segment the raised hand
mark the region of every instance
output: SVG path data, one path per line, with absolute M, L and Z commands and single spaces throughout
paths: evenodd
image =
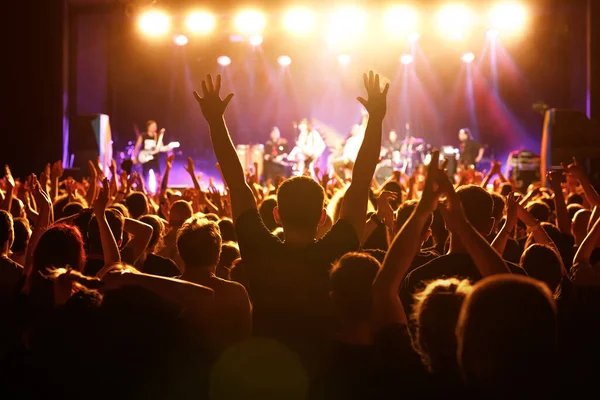
M 377 200 L 377 215 L 381 220 L 387 224 L 392 224 L 394 219 L 394 212 L 390 202 L 391 201 L 397 200 L 398 197 L 396 193 L 388 191 L 382 191 Z
M 490 175 L 494 175 L 502 173 L 501 172 L 501 168 L 502 164 L 501 163 L 497 161 L 493 161 L 491 170 L 490 171 Z
M 221 74 L 217 75 L 214 83 L 211 75 L 208 74 L 205 81 L 202 81 L 202 98 L 197 91 L 194 91 L 194 96 L 199 105 L 204 116 L 207 121 L 212 121 L 222 117 L 227 106 L 234 95 L 231 93 L 223 99 L 220 98 L 221 80 Z
M 549 172 L 548 171 L 547 177 L 551 186 L 554 188 L 556 188 L 560 187 L 562 182 L 564 182 L 565 174 L 563 171 L 559 170 L 553 170 Z
M 114 159 L 111 159 L 111 163 L 110 168 L 111 176 L 116 177 L 117 173 L 117 167 L 116 163 Z
M 362 97 L 358 97 L 357 99 L 365 108 L 369 114 L 370 118 L 384 119 L 386 113 L 387 103 L 386 99 L 389 88 L 389 84 L 386 84 L 382 92 L 380 85 L 379 75 L 374 73 L 372 70 L 367 74 L 363 74 L 364 85 L 367 91 L 368 99 L 366 100 Z
M 95 216 L 104 216 L 105 211 L 108 204 L 109 198 L 109 182 L 107 178 L 104 178 L 102 182 L 102 187 L 98 196 L 95 200 L 93 204 L 93 208 Z
M 187 172 L 191 175 L 193 176 L 195 175 L 195 171 L 194 162 L 192 158 L 188 156 L 187 163 L 184 167 Z
M 443 170 L 440 167 L 439 158 L 440 154 L 437 150 L 432 152 L 431 160 L 428 167 L 427 177 L 426 177 L 422 196 L 419 202 L 418 207 L 421 211 L 431 213 L 437 208 L 438 200 L 441 193 L 439 183 L 440 175 L 445 175 Z M 416 178 L 413 174 L 411 178 L 413 185 Z
M 5 173 L 6 189 L 7 191 L 11 190 L 10 191 L 14 190 L 15 186 L 15 181 L 13 177 L 10 169 L 8 165 L 5 165 Z
M 51 171 L 51 177 L 53 180 L 57 180 L 61 178 L 64 172 L 62 161 L 61 162 L 60 160 L 55 162 L 52 166 Z
M 169 169 L 171 169 L 173 165 L 173 162 L 175 155 L 176 154 L 172 153 L 168 155 L 166 159 L 166 167 Z
M 586 178 L 586 174 L 584 170 L 578 163 L 576 158 L 574 156 L 573 161 L 574 162 L 568 165 L 569 166 L 562 165 L 565 170 L 574 178 L 578 180 L 581 180 L 582 178 Z

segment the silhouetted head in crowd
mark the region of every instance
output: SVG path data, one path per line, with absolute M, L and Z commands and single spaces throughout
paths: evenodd
M 456 359 L 457 346 L 456 341 L 456 326 L 463 301 L 466 296 L 471 290 L 471 286 L 468 280 L 459 280 L 455 278 L 439 279 L 428 284 L 422 292 L 415 294 L 415 301 L 411 318 L 415 325 L 413 341 L 413 346 L 430 372 L 458 376 L 458 369 Z
M 60 268 L 69 268 L 81 272 L 85 264 L 85 253 L 83 239 L 79 230 L 75 227 L 64 224 L 57 224 L 52 226 L 42 234 L 35 248 L 33 256 L 33 266 L 27 278 L 27 283 L 26 287 L 34 302 L 39 305 L 44 306 L 53 306 L 53 283 L 44 277 L 49 275 L 49 270 Z
M 572 220 L 572 234 L 574 237 L 576 245 L 580 245 L 585 238 L 588 232 L 587 231 L 592 212 L 589 210 L 584 209 L 578 211 L 575 215 Z
M 217 214 L 213 213 L 209 213 L 202 216 L 202 217 L 210 221 L 216 222 L 217 224 L 220 220 L 220 218 Z
M 545 284 L 528 277 L 507 274 L 498 275 L 484 279 L 475 285 L 463 304 L 457 325 L 458 361 L 463 376 L 470 387 L 499 395 L 517 394 L 526 397 L 535 393 L 535 398 L 541 398 L 553 390 L 552 385 L 556 371 L 557 331 L 556 306 L 551 293 Z
M 230 280 L 230 270 L 233 266 L 234 262 L 241 257 L 241 256 L 238 244 L 236 242 L 228 241 L 228 242 L 222 242 L 220 259 L 216 269 L 216 274 L 219 278 Z
M 163 242 L 163 237 L 165 229 L 162 219 L 155 215 L 146 215 L 142 217 L 141 216 L 140 221 L 149 225 L 152 226 L 153 230 L 151 238 L 147 246 L 146 251 L 152 253 L 159 251 L 162 246 Z
M 567 271 L 570 269 L 574 255 L 574 240 L 572 236 L 563 234 L 556 226 L 550 223 L 544 222 L 540 225 L 545 231 L 556 246 Z M 536 242 L 532 234 L 530 234 L 525 244 L 525 249 L 526 249 Z
M 232 220 L 228 218 L 224 219 L 221 219 L 218 223 L 222 239 L 225 242 L 237 242 L 237 236 L 235 230 L 234 225 Z
M 0 210 L 0 254 L 4 256 L 8 256 L 8 252 L 12 245 L 14 240 L 14 228 L 12 215 L 7 212 L 3 210 Z
M 105 216 L 112 233 L 118 245 L 122 243 L 123 238 L 124 218 L 118 210 L 110 209 L 106 209 Z M 89 222 L 88 231 L 88 241 L 90 253 L 102 253 L 102 247 L 99 228 L 97 220 L 94 216 Z
M 551 211 L 547 204 L 541 201 L 537 201 L 527 204 L 526 208 L 531 214 L 534 217 L 540 222 L 550 222 L 550 217 Z
M 126 197 L 125 202 L 130 215 L 134 219 L 138 219 L 142 216 L 148 213 L 149 208 L 148 201 L 146 197 L 143 193 L 139 192 L 133 192 Z
M 569 218 L 572 222 L 576 213 L 580 211 L 585 209 L 582 205 L 574 203 L 575 204 L 570 204 L 567 206 L 567 210 L 569 215 Z
M 404 225 L 412 215 L 418 204 L 418 200 L 408 200 L 402 204 L 397 211 L 396 222 L 396 230 L 399 231 Z M 428 240 L 432 232 L 431 228 L 433 221 L 434 216 L 431 213 L 423 227 L 421 242 L 422 243 Z
M 192 270 L 196 268 L 205 268 L 214 271 L 219 261 L 221 251 L 222 241 L 218 225 L 214 222 L 201 217 L 192 217 L 183 224 L 177 233 L 177 247 L 179 254 L 185 265 L 186 271 Z
M 86 199 L 78 193 L 71 199 L 69 199 L 69 195 L 65 194 L 58 196 L 53 202 L 53 208 L 54 216 L 55 220 L 57 220 L 65 217 L 63 210 L 67 204 L 72 203 L 80 203 L 84 208 L 88 207 Z
M 262 202 L 259 207 L 259 212 L 263 222 L 269 231 L 272 231 L 280 225 L 275 221 L 273 210 L 277 205 L 277 198 L 274 196 L 267 196 Z
M 568 205 L 575 204 L 583 205 L 584 203 L 584 199 L 582 195 L 575 193 L 570 193 L 567 197 L 567 203 Z
M 494 203 L 491 195 L 484 189 L 479 186 L 471 185 L 458 187 L 457 192 L 460 199 L 467 219 L 478 232 L 484 236 L 489 235 L 494 226 L 494 219 L 493 215 L 494 207 Z
M 13 223 L 14 227 L 14 240 L 11 247 L 11 251 L 18 254 L 26 251 L 31 235 L 31 230 L 29 222 L 26 218 L 16 218 Z M 0 232 L 0 242 L 2 242 L 1 234 Z M 0 230 L 2 225 L 0 224 Z
M 290 237 L 299 237 L 303 238 L 312 237 L 313 240 L 316 236 L 318 226 L 325 221 L 326 213 L 324 209 L 325 195 L 322 187 L 314 180 L 308 177 L 294 177 L 283 182 L 279 187 L 277 193 L 277 206 L 274 210 L 275 220 L 283 226 L 286 238 L 289 242 Z
M 72 202 L 65 205 L 62 211 L 62 213 L 64 217 L 68 217 L 76 215 L 81 212 L 84 208 L 84 206 L 80 203 L 76 202 Z
M 330 274 L 331 291 L 331 295 L 336 312 L 340 320 L 348 323 L 364 321 L 369 321 L 371 316 L 372 302 L 372 285 L 375 278 L 380 269 L 381 265 L 373 256 L 362 253 L 348 253 L 339 259 L 335 264 Z
M 178 200 L 173 203 L 170 208 L 169 217 L 169 225 L 174 228 L 178 228 L 183 225 L 183 223 L 193 216 L 193 212 L 192 208 L 189 202 L 182 200 Z
M 118 211 L 126 218 L 130 218 L 129 210 L 128 209 L 126 205 L 122 203 L 115 203 L 108 207 L 110 209 L 114 209 Z
M 11 208 L 10 212 L 14 219 L 15 218 L 26 217 L 26 215 L 25 208 L 23 203 L 20 199 L 16 198 L 13 198 L 11 204 Z
M 551 293 L 555 293 L 562 279 L 563 264 L 560 255 L 552 248 L 546 245 L 534 244 L 525 250 L 521 258 L 520 264 L 530 277 L 534 278 L 546 284 Z

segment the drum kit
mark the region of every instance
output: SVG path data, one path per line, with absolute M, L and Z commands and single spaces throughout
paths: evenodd
M 427 152 L 427 147 L 423 138 L 407 137 L 401 142 L 400 150 L 387 151 L 385 158 L 381 160 L 376 169 L 375 176 L 378 183 L 381 184 L 390 178 L 394 171 L 401 171 L 403 174 L 410 175 L 416 171 L 418 166 L 425 163 Z

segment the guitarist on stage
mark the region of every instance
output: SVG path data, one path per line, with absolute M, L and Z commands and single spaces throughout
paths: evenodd
M 163 146 L 163 140 L 165 129 L 161 129 L 159 133 L 157 133 L 157 123 L 153 120 L 149 120 L 146 125 L 146 132 L 138 136 L 133 153 L 132 160 L 134 164 L 140 163 L 142 165 L 144 181 L 148 182 L 150 169 L 154 171 L 155 176 L 160 175 L 160 166 L 158 154 L 154 157 L 147 161 L 143 161 L 138 159 L 140 151 L 153 152 L 157 149 L 161 149 Z

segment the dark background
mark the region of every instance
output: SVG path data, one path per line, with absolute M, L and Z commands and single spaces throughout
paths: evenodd
M 395 83 L 391 92 L 387 128 L 400 128 L 408 118 L 417 136 L 422 136 L 435 145 L 455 144 L 455 130 L 470 123 L 464 91 L 465 68 L 457 56 L 463 51 L 422 34 L 421 51 L 432 67 L 429 74 L 417 58 L 416 72 L 427 96 L 421 96 L 411 87 L 410 116 L 399 100 L 403 71 L 397 60 L 405 49 L 376 39 L 351 52 L 352 64 L 344 70 L 339 67 L 336 53 L 327 52 L 323 43 L 285 41 L 267 29 L 261 52 L 252 51 L 246 43 L 230 43 L 227 33 L 218 30 L 206 39 L 192 38 L 187 46 L 178 48 L 171 41 L 153 42 L 141 38 L 135 28 L 136 2 L 108 1 L 26 0 L 7 4 L 2 38 L 5 55 L 2 69 L 4 102 L 0 162 L 10 164 L 17 175 L 40 170 L 45 162 L 62 158 L 63 123 L 71 116 L 99 112 L 109 114 L 117 151 L 135 138 L 133 125 L 143 128 L 146 120 L 155 119 L 168 130 L 167 140 L 179 140 L 187 153 L 212 164 L 212 153 L 205 126 L 190 93 L 205 74 L 219 72 L 215 59 L 225 53 L 234 61 L 225 74 L 225 88 L 237 93 L 227 116 L 235 143 L 263 142 L 271 126 L 278 125 L 286 137 L 293 139 L 292 122 L 306 116 L 319 119 L 342 137 L 361 115 L 355 98 L 360 92 L 360 73 L 371 67 Z M 588 50 L 592 69 L 592 117 L 600 119 L 600 93 L 597 76 L 599 27 L 587 32 L 588 5 L 598 18 L 600 5 L 583 0 L 567 1 L 542 0 L 526 2 L 533 11 L 527 38 L 505 47 L 520 75 L 499 64 L 500 97 L 506 108 L 501 114 L 489 94 L 489 73 L 484 60 L 474 85 L 481 140 L 500 155 L 520 145 L 535 150 L 541 134 L 542 116 L 532 111 L 532 104 L 541 101 L 553 107 L 585 109 Z M 224 20 L 234 13 L 236 1 L 221 1 L 214 7 Z M 279 54 L 289 54 L 293 61 L 288 73 L 282 73 L 275 60 Z M 480 55 L 486 37 L 480 32 L 468 45 L 468 49 Z M 170 1 L 171 11 L 176 15 L 195 3 Z M 261 9 L 275 14 L 288 2 L 270 2 Z M 372 0 L 361 5 L 379 7 Z M 435 7 L 442 3 L 431 1 L 426 6 Z M 513 121 L 509 124 L 505 115 L 512 115 Z

